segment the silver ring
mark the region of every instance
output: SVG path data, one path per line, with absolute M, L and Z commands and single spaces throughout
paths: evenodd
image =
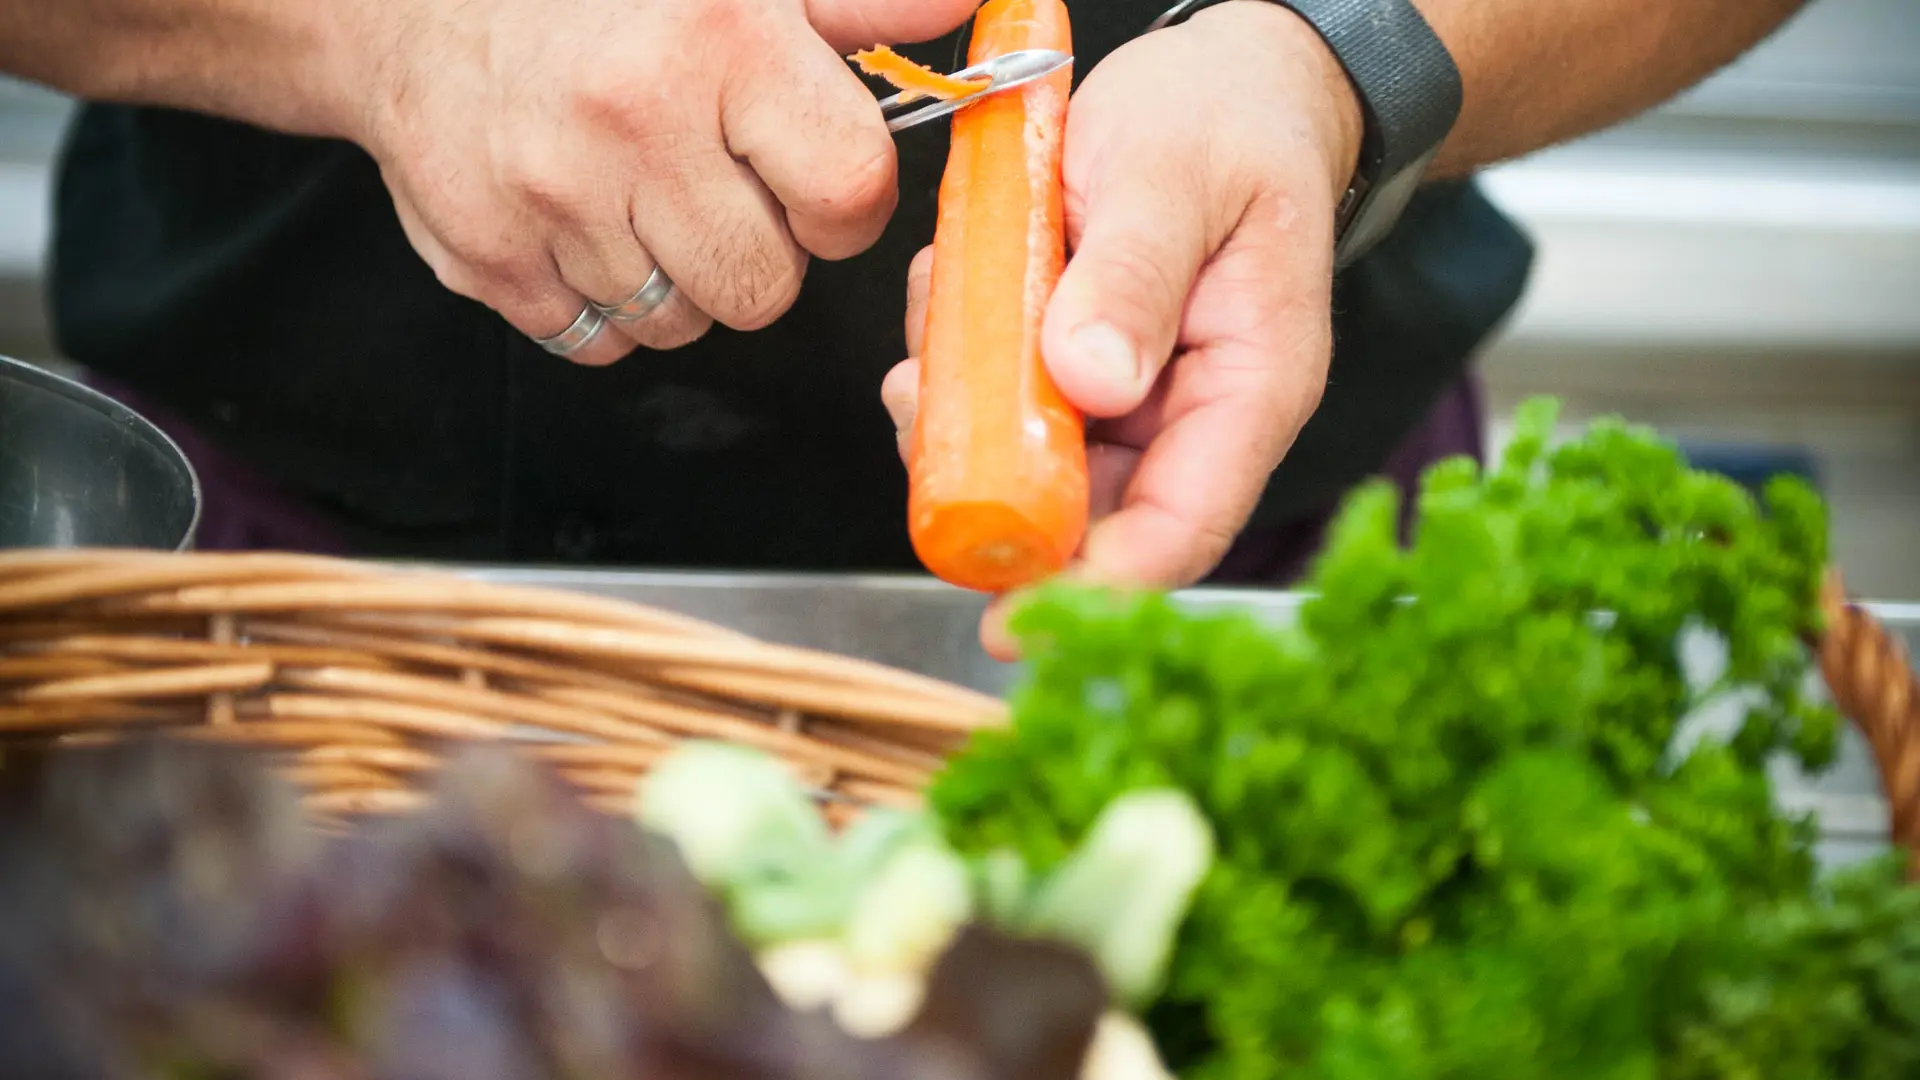
M 571 356 L 594 341 L 605 328 L 607 322 L 595 307 L 589 306 L 582 311 L 569 327 L 552 337 L 536 340 L 536 344 L 553 355 L 563 357 Z
M 674 284 L 660 267 L 656 266 L 638 291 L 625 301 L 616 305 L 595 305 L 595 310 L 607 318 L 622 323 L 633 323 L 644 319 L 664 303 L 673 292 Z

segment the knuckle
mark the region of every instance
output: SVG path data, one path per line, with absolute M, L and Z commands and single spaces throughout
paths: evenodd
M 1084 234 L 1088 203 L 1084 184 L 1069 182 L 1064 185 L 1062 206 L 1063 212 L 1063 221 L 1068 239 L 1073 243 L 1077 243 Z
M 537 271 L 539 251 L 525 229 L 504 224 L 522 217 L 503 206 L 496 193 L 470 190 L 439 204 L 441 212 L 431 215 L 443 247 L 454 260 L 466 265 L 459 271 L 467 282 L 482 285 L 526 279 Z
M 798 298 L 804 274 L 802 269 L 788 267 L 776 274 L 763 276 L 756 282 L 743 282 L 734 298 L 734 316 L 726 322 L 732 328 L 745 331 L 762 329 L 770 325 L 789 310 Z
M 1185 286 L 1165 260 L 1138 243 L 1123 243 L 1108 252 L 1102 263 L 1102 291 L 1123 299 L 1145 311 L 1160 312 L 1177 309 L 1185 304 Z
M 888 212 L 897 196 L 897 158 L 890 141 L 848 165 L 818 172 L 802 193 L 803 206 L 788 208 L 832 222 L 859 222 Z
M 789 309 L 798 298 L 804 278 L 806 264 L 804 256 L 795 257 L 786 245 L 767 237 L 752 237 L 734 248 L 716 245 L 715 255 L 725 252 L 733 257 L 710 258 L 707 263 L 721 267 L 716 277 L 717 292 L 711 313 L 715 319 L 733 329 L 747 331 L 762 329 L 775 321 Z
M 1309 380 L 1297 405 L 1289 419 L 1293 431 L 1297 433 L 1318 410 L 1323 401 L 1327 383 L 1325 376 L 1323 375 Z
M 464 246 L 464 257 L 481 286 L 494 293 L 524 291 L 527 284 L 538 276 L 534 259 L 523 245 L 502 237 L 478 237 Z
M 501 267 L 476 267 L 471 290 L 462 293 L 496 311 L 523 330 L 539 335 L 555 333 L 564 328 L 564 324 L 544 325 L 555 320 L 549 313 L 551 296 L 536 280 L 525 274 Z
M 1157 511 L 1172 524 L 1174 535 L 1179 538 L 1182 556 L 1175 560 L 1178 565 L 1176 573 L 1184 583 L 1199 580 L 1224 558 L 1237 540 L 1245 515 L 1236 507 L 1190 516 L 1163 502 L 1154 504 Z
M 414 241 L 415 250 L 441 287 L 453 293 L 471 299 L 477 299 L 481 286 L 481 277 L 466 260 L 465 256 L 444 241 L 423 245 L 418 241 Z
M 589 129 L 604 132 L 624 140 L 648 141 L 672 125 L 670 118 L 675 116 L 672 84 L 655 69 L 640 71 L 609 64 L 577 75 L 571 91 L 572 108 Z
M 1197 525 L 1192 535 L 1193 540 L 1191 561 L 1183 576 L 1190 582 L 1200 580 L 1224 559 L 1238 538 L 1239 530 L 1238 525 L 1219 522 L 1205 522 Z
M 483 290 L 475 276 L 465 264 L 450 260 L 436 260 L 428 262 L 436 280 L 446 290 L 462 297 L 478 300 Z
M 561 157 L 542 146 L 532 146 L 522 142 L 502 154 L 496 172 L 500 184 L 512 201 L 543 221 L 569 217 L 580 200 L 576 182 L 566 169 L 557 166 Z

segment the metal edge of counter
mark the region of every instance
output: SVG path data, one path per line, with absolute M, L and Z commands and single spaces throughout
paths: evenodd
M 910 668 L 992 693 L 1003 692 L 1015 679 L 1018 667 L 992 662 L 977 646 L 972 631 L 985 600 L 922 576 L 638 570 L 584 570 L 575 568 L 466 566 L 446 569 L 491 581 L 580 591 L 655 605 L 777 641 L 838 652 Z M 1821 857 L 1828 865 L 1840 865 L 1885 849 L 1887 812 L 1864 740 L 1854 731 L 1842 744 L 1841 758 L 1830 772 L 1812 779 L 1785 768 L 1776 774 L 1776 793 L 1783 810 L 1815 814 L 1821 825 Z M 1240 607 L 1282 619 L 1297 609 L 1308 595 L 1292 591 L 1198 588 L 1176 594 L 1182 601 L 1209 607 Z M 1879 601 L 1864 605 L 1920 654 L 1920 603 Z
M 830 573 L 601 568 L 587 569 L 537 564 L 514 565 L 438 564 L 439 569 L 490 580 L 589 591 L 612 584 L 627 588 L 670 587 L 676 588 L 786 590 L 831 587 L 849 591 L 942 596 L 951 599 L 983 600 L 924 575 L 877 573 L 834 574 Z M 1310 595 L 1301 591 L 1202 586 L 1175 593 L 1181 599 L 1275 610 L 1291 610 Z M 1867 599 L 1859 603 L 1892 628 L 1908 635 L 1920 633 L 1920 602 Z

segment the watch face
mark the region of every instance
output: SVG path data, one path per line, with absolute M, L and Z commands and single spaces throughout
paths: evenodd
M 1390 232 L 1421 185 L 1431 163 L 1440 150 L 1437 145 L 1407 167 L 1363 191 L 1360 182 L 1349 195 L 1357 204 L 1341 232 L 1336 245 L 1336 266 L 1347 266 L 1369 250 Z
M 1350 186 L 1337 205 L 1335 213 L 1335 237 L 1344 237 L 1349 230 L 1357 213 L 1373 185 L 1364 175 L 1356 175 Z

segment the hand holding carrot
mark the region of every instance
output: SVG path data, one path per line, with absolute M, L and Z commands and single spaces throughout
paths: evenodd
M 1041 345 L 1047 366 L 1064 397 L 1093 420 L 1087 434 L 1093 523 L 1069 573 L 1095 581 L 1170 587 L 1189 585 L 1210 573 L 1243 527 L 1267 481 L 1320 400 L 1330 356 L 1333 211 L 1355 167 L 1361 127 L 1358 105 L 1341 67 L 1313 30 L 1279 5 L 1249 1 L 1210 8 L 1183 25 L 1144 36 L 1112 53 L 1090 73 L 1068 107 L 1064 163 L 1066 230 L 1072 254 L 1046 311 Z M 932 260 L 924 252 L 910 276 L 907 328 L 910 355 L 921 356 Z M 912 426 L 919 366 L 911 360 L 890 374 L 882 394 L 903 432 Z M 1009 648 L 990 613 L 986 636 L 989 650 L 1005 656 Z

